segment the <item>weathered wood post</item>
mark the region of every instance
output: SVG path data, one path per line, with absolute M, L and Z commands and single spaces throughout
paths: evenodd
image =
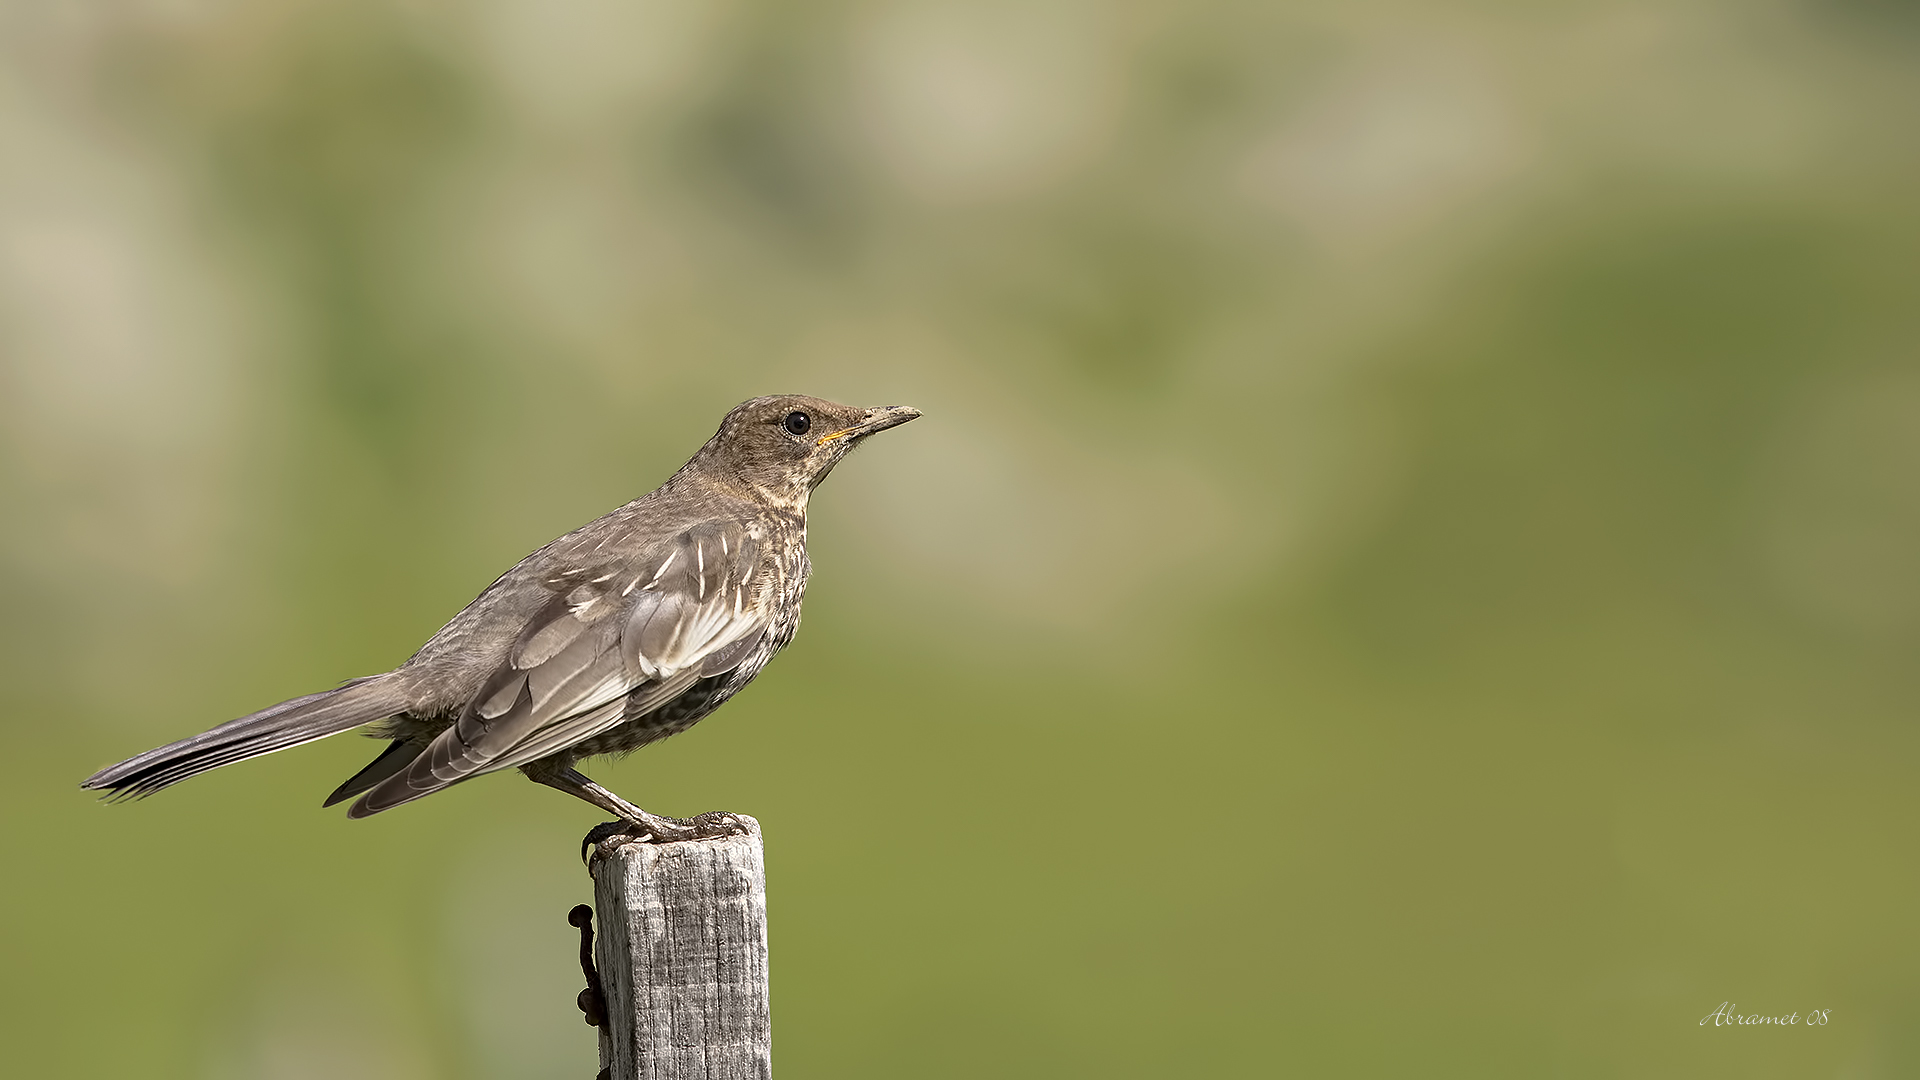
M 658 844 L 613 840 L 598 844 L 589 861 L 600 928 L 593 948 L 608 1016 L 601 1047 L 610 1080 L 756 1080 L 770 1077 L 770 1021 L 764 861 L 760 827 L 755 819 L 742 817 L 750 831 L 737 837 Z

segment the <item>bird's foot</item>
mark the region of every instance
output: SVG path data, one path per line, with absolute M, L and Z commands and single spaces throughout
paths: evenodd
M 661 844 L 695 840 L 717 839 L 747 834 L 751 831 L 750 820 L 741 815 L 720 811 L 706 812 L 689 819 L 666 818 L 643 812 L 639 818 L 606 822 L 593 828 L 583 839 L 582 850 L 583 860 L 593 850 L 616 838 L 629 842 Z
M 717 839 L 751 834 L 752 828 L 750 819 L 742 815 L 721 811 L 712 811 L 697 815 L 688 821 L 694 830 L 691 839 Z

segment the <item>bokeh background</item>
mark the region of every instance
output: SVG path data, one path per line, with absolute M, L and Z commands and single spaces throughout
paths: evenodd
M 928 2 L 748 3 L 741 0 L 21 0 L 0 11 L 0 1071 L 19 1077 L 587 1078 L 594 1066 L 565 911 L 590 893 L 575 850 L 595 811 L 512 777 L 491 778 L 362 823 L 317 805 L 374 747 L 348 736 L 210 775 L 135 806 L 100 806 L 75 786 L 96 767 L 280 699 L 393 665 L 522 553 L 658 484 L 743 397 L 790 390 L 926 410 L 846 463 L 814 502 L 814 586 L 800 640 L 728 709 L 687 735 L 593 772 L 654 811 L 755 813 L 769 838 L 777 1059 L 782 1077 L 1171 1076 L 1920 1076 L 1920 733 L 1920 8 L 1894 0 Z M 1826 1028 L 1702 1029 L 1722 1001 L 1748 1013 L 1831 1012 Z

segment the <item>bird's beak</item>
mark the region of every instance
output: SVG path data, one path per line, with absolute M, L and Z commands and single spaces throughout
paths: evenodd
M 861 423 L 824 435 L 818 439 L 816 445 L 822 445 L 842 439 L 858 439 L 905 423 L 922 415 L 919 410 L 906 406 L 883 406 L 868 411 Z

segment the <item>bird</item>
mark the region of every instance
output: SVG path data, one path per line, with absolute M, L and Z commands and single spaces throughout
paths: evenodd
M 102 769 L 81 783 L 111 801 L 144 797 L 200 773 L 359 728 L 390 742 L 381 754 L 326 797 L 325 807 L 353 799 L 346 816 L 362 819 L 484 774 L 512 769 L 615 815 L 619 829 L 641 841 L 664 842 L 740 832 L 737 815 L 710 813 L 683 820 L 651 814 L 593 781 L 575 767 L 583 758 L 626 753 L 689 728 L 739 692 L 795 635 L 811 566 L 806 549 L 806 516 L 810 493 L 849 452 L 870 436 L 921 416 L 909 406 L 852 407 L 801 394 L 752 398 L 729 411 L 715 434 L 661 487 L 543 546 L 507 570 L 397 668 L 271 706 Z

